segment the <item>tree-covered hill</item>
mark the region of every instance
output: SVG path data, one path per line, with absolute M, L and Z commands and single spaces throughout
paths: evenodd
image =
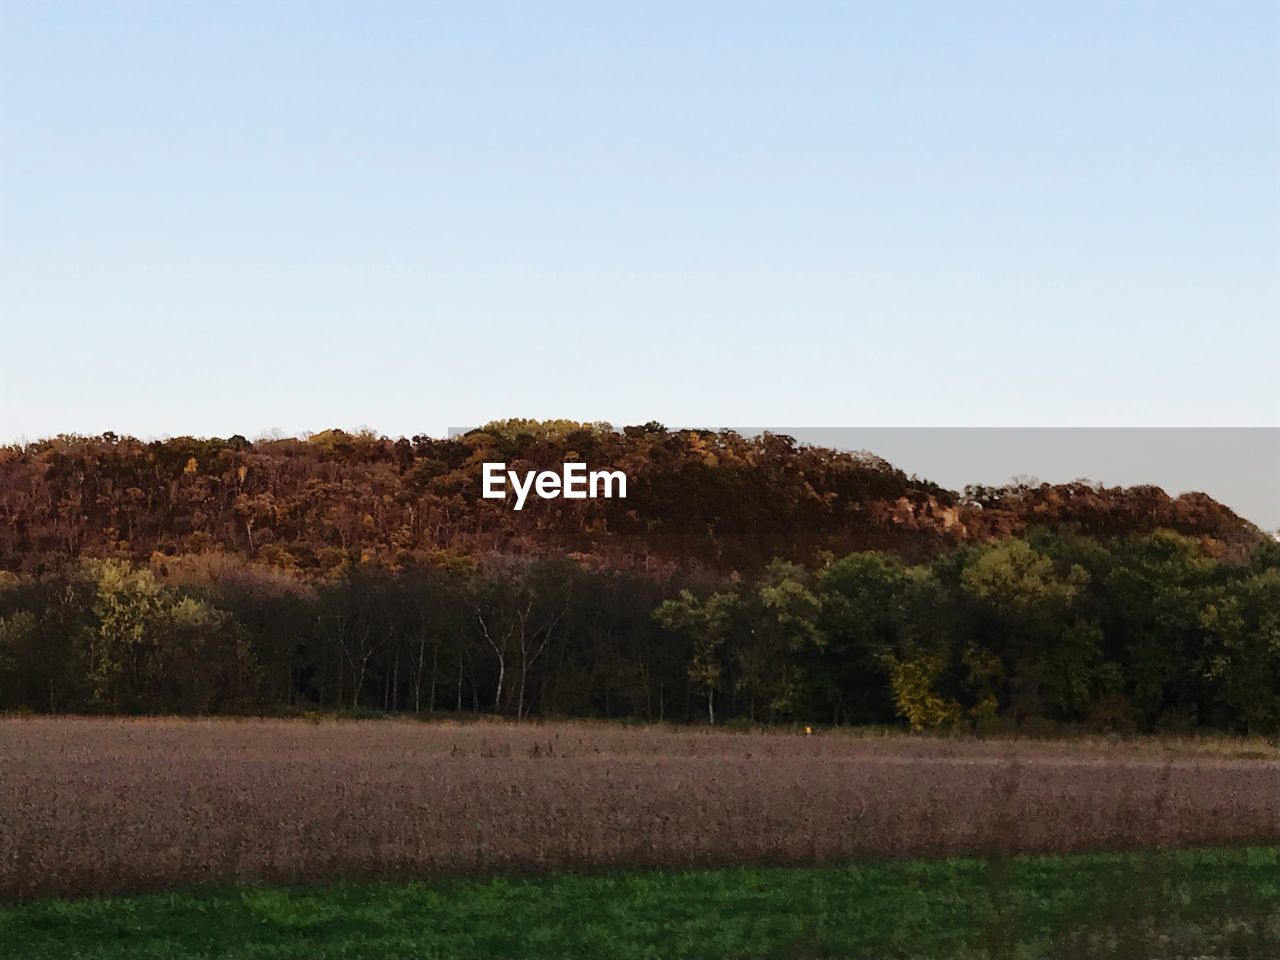
M 352 561 L 404 568 L 450 554 L 591 555 L 606 563 L 755 570 L 777 557 L 808 563 L 826 555 L 874 548 L 912 559 L 925 559 L 950 546 L 1017 535 L 1031 526 L 1070 527 L 1094 536 L 1168 529 L 1203 540 L 1218 552 L 1238 551 L 1261 536 L 1256 529 L 1204 494 L 1170 497 L 1156 487 L 1105 488 L 1089 483 L 950 490 L 910 475 L 871 454 L 802 446 L 784 436 L 744 437 L 731 432 L 670 431 L 654 423 L 615 430 L 605 424 L 511 420 L 448 439 L 401 438 L 328 430 L 305 439 L 179 438 L 147 442 L 108 434 L 92 438 L 64 436 L 0 449 L 0 570 L 39 572 L 82 557 L 149 558 L 217 550 L 306 574 L 324 574 Z M 502 460 L 513 470 L 546 469 L 574 460 L 627 473 L 627 499 L 531 500 L 521 512 L 480 496 L 481 463 Z

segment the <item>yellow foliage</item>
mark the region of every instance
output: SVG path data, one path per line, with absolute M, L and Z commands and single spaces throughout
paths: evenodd
M 963 707 L 957 702 L 940 696 L 933 688 L 945 668 L 942 658 L 935 655 L 921 655 L 908 660 L 888 656 L 884 661 L 889 670 L 891 687 L 898 713 L 907 720 L 914 731 L 955 725 L 964 717 Z
M 998 709 L 998 703 L 997 698 L 993 695 L 988 695 L 967 711 L 970 717 L 976 720 L 983 720 L 992 719 L 997 715 Z

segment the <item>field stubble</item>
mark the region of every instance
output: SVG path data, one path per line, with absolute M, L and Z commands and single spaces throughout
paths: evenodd
M 340 878 L 398 878 L 593 869 L 837 862 L 873 858 L 1172 847 L 1280 842 L 1280 762 L 1119 744 L 849 737 L 558 724 L 535 725 L 360 722 L 17 719 L 0 721 L 0 899 L 121 893 L 243 882 L 307 884 Z

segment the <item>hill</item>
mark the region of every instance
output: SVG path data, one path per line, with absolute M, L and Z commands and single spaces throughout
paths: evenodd
M 1097 536 L 1170 529 L 1229 552 L 1257 541 L 1260 531 L 1205 494 L 1171 497 L 1157 487 L 1108 488 L 1089 483 L 953 490 L 905 473 L 874 455 L 798 445 L 790 437 L 690 430 L 670 431 L 655 423 L 615 430 L 604 423 L 502 421 L 454 438 L 401 438 L 328 430 L 305 439 L 178 438 L 146 442 L 110 434 L 94 437 L 65 436 L 0 449 L 0 569 L 35 573 L 84 556 L 113 556 L 143 561 L 155 556 L 219 551 L 304 573 L 325 573 L 353 560 L 404 568 L 448 553 L 577 554 L 620 565 L 701 565 L 714 569 L 756 569 L 777 556 L 806 563 L 823 554 L 878 549 L 917 561 L 963 541 L 985 541 L 1021 534 L 1030 526 L 1068 527 Z M 552 468 L 570 460 L 626 472 L 627 499 L 532 500 L 519 512 L 480 496 L 481 464 L 495 460 L 519 470 Z

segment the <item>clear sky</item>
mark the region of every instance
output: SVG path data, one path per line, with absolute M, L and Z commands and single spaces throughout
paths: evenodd
M 337 425 L 413 434 L 510 415 L 699 424 L 918 425 L 1274 425 L 1280 422 L 1280 7 L 1278 2 L 693 3 L 71 2 L 0 0 L 0 439 L 108 430 L 139 435 L 299 432 Z

